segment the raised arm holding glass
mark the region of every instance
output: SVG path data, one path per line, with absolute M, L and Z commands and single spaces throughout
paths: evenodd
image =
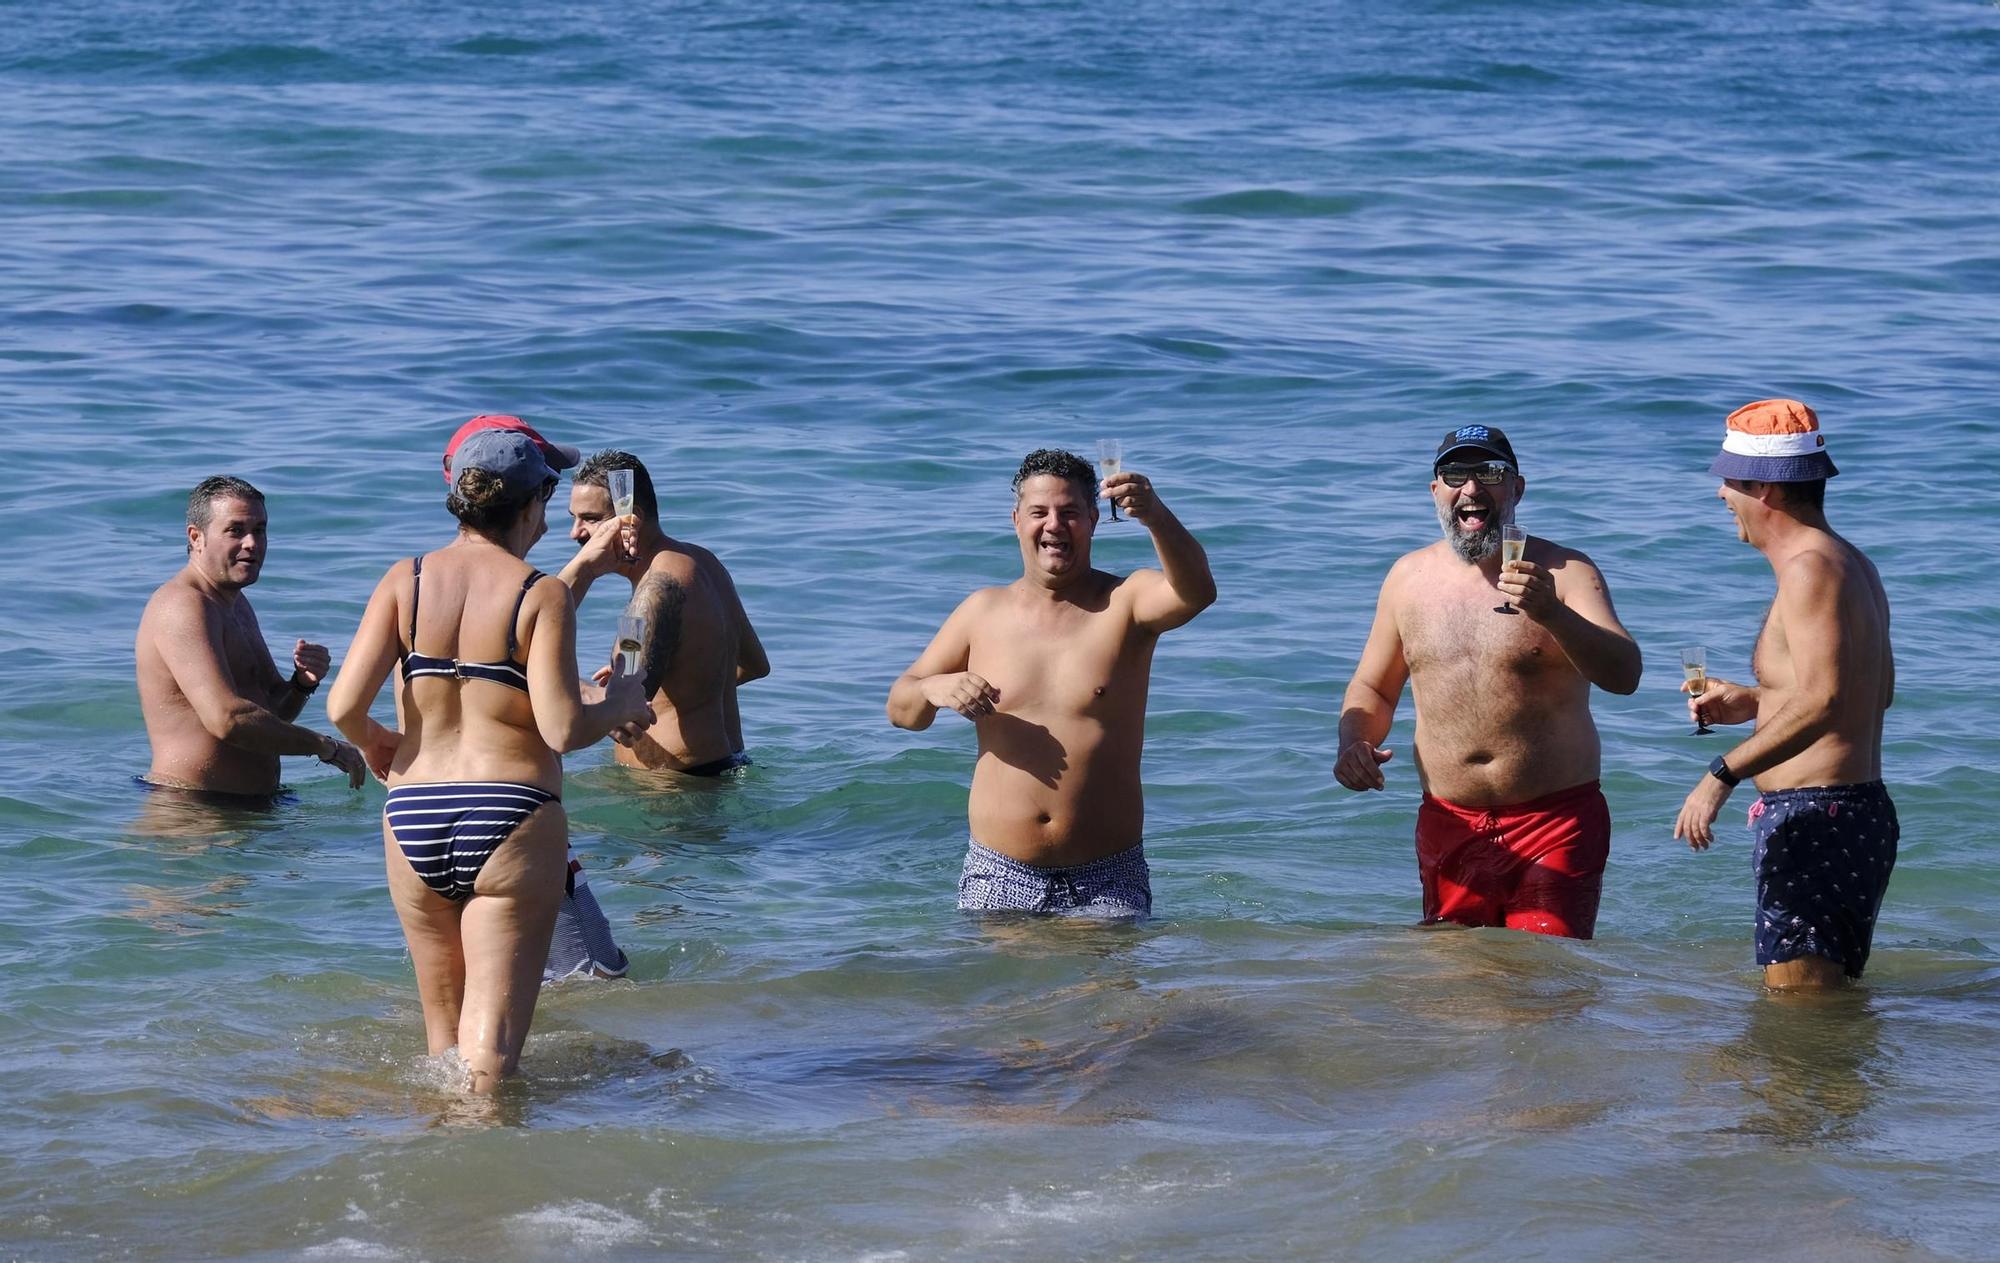
M 1161 500 L 1150 478 L 1125 468 L 1099 482 L 1088 462 L 1064 450 L 1030 452 L 1014 477 L 1013 522 L 1024 573 L 1011 584 L 977 590 L 960 604 L 888 694 L 887 716 L 897 727 L 921 732 L 946 708 L 973 722 L 978 746 L 968 808 L 971 838 L 959 883 L 958 906 L 964 910 L 1140 917 L 1151 910 L 1150 872 L 1142 846 L 1144 811 L 1140 770 L 1152 657 L 1160 636 L 1187 623 L 1216 599 L 1206 552 Z M 1094 568 L 1091 561 L 1099 491 L 1149 532 L 1161 567 L 1118 575 Z

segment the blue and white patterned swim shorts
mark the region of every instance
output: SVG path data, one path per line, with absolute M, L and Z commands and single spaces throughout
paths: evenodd
M 1141 918 L 1151 911 L 1150 871 L 1141 844 L 1091 863 L 1063 868 L 1044 868 L 1027 865 L 973 842 L 969 845 L 958 887 L 958 908 L 963 911 L 1015 911 L 1109 918 Z
M 1764 793 L 1749 812 L 1755 844 L 1753 861 L 1757 888 L 1756 952 L 1759 965 L 1771 965 L 1814 955 L 1840 963 L 1848 977 L 1859 977 L 1869 955 L 1877 913 L 1895 861 L 1900 830 L 1896 810 L 1883 784 L 1879 782 L 1809 787 Z
M 623 977 L 629 968 L 629 959 L 614 941 L 607 918 L 590 889 L 584 872 L 572 848 L 569 853 L 569 886 L 559 906 L 544 970 L 544 983 L 553 982 L 575 976 L 603 978 Z

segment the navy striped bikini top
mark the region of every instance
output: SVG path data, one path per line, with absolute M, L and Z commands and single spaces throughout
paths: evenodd
M 413 558 L 413 583 L 409 649 L 401 657 L 405 679 L 429 677 L 483 680 L 515 688 L 525 693 L 529 689 L 525 666 L 515 661 L 518 651 L 516 632 L 521 607 L 529 590 L 546 575 L 538 570 L 532 572 L 523 583 L 508 622 L 508 660 L 499 662 L 462 662 L 457 659 L 424 655 L 414 652 L 420 589 L 422 557 Z

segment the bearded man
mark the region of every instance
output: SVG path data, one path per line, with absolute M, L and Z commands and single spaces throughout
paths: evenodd
M 1584 553 L 1529 536 L 1523 560 L 1502 562 L 1501 537 L 1526 489 L 1511 443 L 1496 426 L 1468 425 L 1448 433 L 1436 450 L 1430 487 L 1445 538 L 1399 558 L 1383 582 L 1372 629 L 1343 700 L 1335 776 L 1349 790 L 1382 789 L 1393 751 L 1385 745 L 1406 679 L 1416 701 L 1415 755 L 1423 796 L 1415 829 L 1425 922 L 1498 927 L 1586 939 L 1592 937 L 1610 839 L 1610 813 L 1599 787 L 1600 740 L 1588 704 L 1592 685 L 1623 695 L 1636 691 L 1642 671 L 1640 650 L 1617 618 L 1603 577 Z

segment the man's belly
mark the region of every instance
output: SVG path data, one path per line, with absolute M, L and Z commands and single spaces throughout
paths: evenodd
M 1069 867 L 1126 850 L 1142 841 L 1144 814 L 1137 753 L 1110 758 L 1101 750 L 1092 756 L 1029 767 L 1009 762 L 990 750 L 982 753 L 975 768 L 967 811 L 972 837 L 982 845 L 1021 862 L 1040 867 Z
M 1599 736 L 1587 713 L 1579 721 L 1552 724 L 1540 716 L 1532 724 L 1498 725 L 1491 733 L 1427 729 L 1420 716 L 1416 736 L 1417 761 L 1424 789 L 1434 797 L 1464 806 L 1497 806 L 1521 803 L 1598 779 L 1601 761 Z

